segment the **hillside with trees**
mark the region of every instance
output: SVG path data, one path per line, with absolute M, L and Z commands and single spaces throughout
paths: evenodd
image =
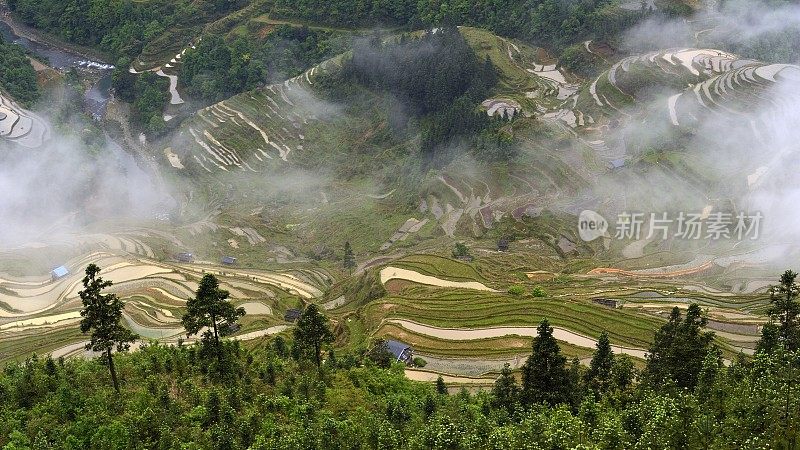
M 22 47 L 6 42 L 0 36 L 0 88 L 10 94 L 12 98 L 24 105 L 29 106 L 40 97 L 40 91 L 36 79 L 36 74 L 31 64 L 25 51 Z
M 404 35 L 396 42 L 384 43 L 381 34 L 374 34 L 369 38 L 356 41 L 352 51 L 352 58 L 348 59 L 343 70 L 343 78 L 355 82 L 364 87 L 389 94 L 398 102 L 391 120 L 403 128 L 410 126 L 419 129 L 421 136 L 421 151 L 426 162 L 441 166 L 447 163 L 450 157 L 448 153 L 461 140 L 472 140 L 482 134 L 497 136 L 504 121 L 491 118 L 477 108 L 498 81 L 496 70 L 489 59 L 480 60 L 455 27 L 446 27 L 417 36 Z M 491 151 L 485 151 L 478 155 L 482 159 L 491 159 Z
M 441 376 L 435 385 L 406 380 L 402 365 L 391 363 L 385 341 L 376 338 L 373 348 L 357 352 L 335 348 L 330 322 L 313 304 L 305 308 L 288 343 L 283 335 L 245 346 L 236 341 L 219 339 L 244 313 L 231 307 L 227 292 L 219 289 L 214 275 L 205 275 L 183 321 L 189 335 L 205 330 L 198 344 L 159 345 L 153 342 L 132 353 L 111 355 L 111 345 L 122 351 L 133 336 L 115 331 L 123 304 L 112 294 L 102 293 L 112 284 L 97 276 L 100 268 L 88 266 L 84 283 L 81 331 L 93 330 L 91 348 L 104 352 L 98 360 L 41 358 L 34 355 L 23 362 L 7 366 L 0 377 L 0 442 L 4 449 L 55 448 L 102 448 L 329 449 L 384 448 L 436 449 L 581 448 L 614 449 L 644 448 L 793 448 L 797 441 L 800 404 L 793 389 L 800 369 L 800 355 L 794 341 L 785 337 L 798 331 L 795 317 L 778 312 L 797 309 L 797 291 L 789 271 L 784 277 L 789 293 L 775 289 L 773 322 L 782 337 L 750 359 L 742 356 L 725 367 L 697 305 L 691 305 L 685 315 L 675 308 L 669 321 L 657 332 L 644 370 L 639 371 L 627 356 L 614 355 L 605 336 L 600 338 L 588 368 L 566 360 L 547 320 L 543 319 L 519 378 L 506 364 L 491 390 L 472 393 L 450 389 Z
M 201 25 L 205 21 L 242 6 L 238 1 L 194 1 L 182 0 L 165 2 L 151 1 L 71 0 L 67 1 L 51 0 L 8 0 L 9 7 L 24 23 L 37 29 L 51 33 L 68 42 L 81 45 L 95 47 L 116 59 L 123 56 L 132 58 L 139 54 L 145 46 L 161 38 L 164 33 L 176 34 L 185 27 Z

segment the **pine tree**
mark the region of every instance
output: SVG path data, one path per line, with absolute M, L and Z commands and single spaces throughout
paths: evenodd
M 328 325 L 328 319 L 319 310 L 317 305 L 311 303 L 303 312 L 297 321 L 297 325 L 294 331 L 296 354 L 310 353 L 317 367 L 321 367 L 321 353 L 323 345 L 333 342 L 334 337 Z
M 521 400 L 524 405 L 531 405 L 545 402 L 551 406 L 568 401 L 569 374 L 566 368 L 566 359 L 561 353 L 557 342 L 553 336 L 553 329 L 547 320 L 543 318 L 538 327 L 538 336 L 533 339 L 532 348 L 533 352 L 524 365 L 522 370 L 523 378 Z
M 441 375 L 437 377 L 436 384 L 436 390 L 438 394 L 443 395 L 448 395 L 448 390 L 446 385 Z
M 493 407 L 500 409 L 504 409 L 510 415 L 513 413 L 519 401 L 519 388 L 508 363 L 505 363 L 500 375 L 495 382 L 492 392 L 493 398 Z
M 113 282 L 104 280 L 98 276 L 100 269 L 96 264 L 90 264 L 85 271 L 85 276 L 82 281 L 84 289 L 79 292 L 83 307 L 81 314 L 80 328 L 83 334 L 91 331 L 90 341 L 86 344 L 86 348 L 96 352 L 104 353 L 115 390 L 119 393 L 120 389 L 112 355 L 112 350 L 116 347 L 117 352 L 126 351 L 130 348 L 130 343 L 134 342 L 139 336 L 121 325 L 120 321 L 124 304 L 115 294 L 102 294 L 102 290 L 111 286 Z
M 705 358 L 712 346 L 713 333 L 702 331 L 707 322 L 698 304 L 691 304 L 688 308 L 685 318 L 681 319 L 681 314 L 678 307 L 673 308 L 668 323 L 662 326 L 656 333 L 653 344 L 648 352 L 646 369 L 643 374 L 651 384 L 657 385 L 668 380 L 674 381 L 679 388 L 694 388 Z
M 348 240 L 344 245 L 344 251 L 343 262 L 344 268 L 348 270 L 351 276 L 353 271 L 356 267 L 356 262 L 355 257 L 350 244 Z
M 800 325 L 797 320 L 800 315 L 800 302 L 798 302 L 798 296 L 800 289 L 796 283 L 797 273 L 787 269 L 780 277 L 780 284 L 770 289 L 770 301 L 771 305 L 768 311 L 772 323 L 777 323 L 777 331 L 774 325 L 765 326 L 762 331 L 762 338 L 758 349 L 766 351 L 772 351 L 776 345 L 780 344 L 787 350 L 791 351 L 800 349 Z
M 208 328 L 203 335 L 204 342 L 211 342 L 214 347 L 219 369 L 222 370 L 222 351 L 219 336 L 224 335 L 245 313 L 244 308 L 236 308 L 228 300 L 229 292 L 219 288 L 219 284 L 215 276 L 207 273 L 201 280 L 195 296 L 187 301 L 187 310 L 182 319 L 182 323 L 189 336 L 196 334 L 204 328 Z
M 584 381 L 588 389 L 592 391 L 596 396 L 607 392 L 612 384 L 612 371 L 615 356 L 611 348 L 608 333 L 604 331 L 601 334 L 596 345 L 596 349 L 584 378 Z

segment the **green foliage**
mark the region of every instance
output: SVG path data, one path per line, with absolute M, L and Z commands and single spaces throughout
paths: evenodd
M 181 62 L 179 79 L 192 96 L 212 101 L 217 101 L 243 91 L 252 89 L 265 82 L 278 82 L 299 74 L 311 66 L 345 50 L 346 42 L 336 33 L 286 25 L 280 25 L 263 40 L 247 37 L 239 37 L 228 43 L 222 37 L 215 35 L 207 35 L 192 49 L 188 49 Z
M 96 264 L 89 264 L 85 271 L 85 276 L 82 281 L 83 289 L 78 293 L 82 303 L 80 327 L 82 333 L 91 332 L 90 340 L 86 345 L 86 349 L 103 353 L 108 364 L 114 387 L 119 393 L 119 387 L 112 356 L 112 349 L 122 353 L 130 348 L 130 343 L 136 340 L 138 336 L 120 324 L 124 303 L 114 294 L 102 294 L 103 290 L 111 287 L 113 283 L 98 276 L 100 269 Z
M 610 0 L 588 0 L 580 2 L 564 2 L 557 0 L 452 0 L 422 1 L 404 0 L 389 2 L 382 0 L 353 1 L 349 0 L 322 1 L 317 0 L 276 0 L 276 11 L 280 16 L 297 18 L 314 22 L 347 27 L 385 24 L 412 28 L 419 27 L 420 22 L 432 26 L 467 25 L 489 29 L 497 34 L 560 45 L 577 42 L 585 38 L 605 39 L 618 33 L 643 16 L 642 12 L 621 10 L 616 3 Z
M 205 347 L 211 346 L 218 364 L 217 371 L 220 372 L 224 371 L 223 362 L 223 348 L 220 342 L 220 337 L 230 333 L 237 324 L 238 320 L 246 314 L 244 308 L 236 308 L 228 300 L 229 292 L 219 288 L 219 282 L 213 274 L 205 274 L 200 282 L 194 298 L 188 300 L 186 306 L 186 312 L 181 319 L 188 336 L 194 335 L 205 329 L 202 336 Z
M 351 247 L 349 241 L 345 242 L 343 254 L 343 267 L 347 270 L 352 274 L 352 270 L 356 268 L 356 260 Z
M 597 56 L 587 52 L 583 44 L 576 44 L 566 48 L 562 53 L 559 59 L 559 64 L 570 71 L 584 77 L 588 77 L 596 75 L 602 63 Z
M 341 26 L 365 26 L 370 27 L 378 25 L 401 25 L 414 22 L 416 10 L 416 0 L 397 0 L 393 1 L 381 0 L 367 0 L 363 1 L 343 0 L 330 0 L 326 1 L 312 0 L 275 0 L 275 13 L 284 17 L 295 17 L 319 23 Z
M 95 46 L 115 59 L 124 56 L 133 58 L 148 44 L 160 37 L 162 31 L 209 19 L 222 12 L 212 2 L 183 0 L 167 1 L 72 0 L 13 0 L 8 3 L 13 12 L 26 24 L 54 34 L 69 42 L 87 46 Z
M 470 256 L 468 247 L 462 242 L 457 242 L 454 247 L 452 253 L 453 257 L 458 258 L 467 258 Z
M 404 110 L 393 119 L 401 122 L 408 119 L 407 114 L 418 122 L 421 134 L 421 149 L 427 163 L 444 164 L 450 159 L 448 144 L 475 135 L 489 126 L 488 116 L 477 109 L 478 104 L 485 99 L 489 91 L 497 82 L 497 76 L 490 60 L 480 61 L 456 28 L 446 27 L 435 32 L 427 32 L 419 38 L 404 36 L 398 41 L 386 42 L 379 33 L 355 43 L 352 58 L 346 62 L 343 72 L 345 79 L 352 80 L 368 87 L 385 91 L 398 99 Z
M 133 89 L 134 95 L 134 116 L 137 121 L 145 125 L 150 132 L 157 133 L 163 130 L 164 124 L 162 114 L 164 108 L 168 100 L 168 83 L 167 79 L 158 76 L 151 72 L 145 72 L 136 78 Z M 125 85 L 126 82 L 121 82 Z
M 366 355 L 366 358 L 379 367 L 384 368 L 389 368 L 393 361 L 393 356 L 389 349 L 387 341 L 379 338 L 374 341 L 372 346 Z
M 532 290 L 531 295 L 534 297 L 539 298 L 543 298 L 548 296 L 548 294 L 546 290 L 541 286 L 537 285 Z
M 653 344 L 648 353 L 646 368 L 643 375 L 650 383 L 656 386 L 668 381 L 673 381 L 679 388 L 695 388 L 704 360 L 713 346 L 713 333 L 702 331 L 708 321 L 697 304 L 691 304 L 688 309 L 685 318 L 681 319 L 680 309 L 676 307 L 672 310 L 668 323 L 662 326 L 656 333 Z
M 334 337 L 328 325 L 328 319 L 319 310 L 316 304 L 310 304 L 303 312 L 297 322 L 297 325 L 294 331 L 294 342 L 297 356 L 310 356 L 318 368 L 321 366 L 321 353 L 323 345 L 333 342 Z
M 112 72 L 112 87 L 114 90 L 116 96 L 129 103 L 133 102 L 135 98 L 135 84 L 138 77 L 134 74 L 130 73 L 129 68 L 132 62 L 131 58 L 127 57 L 122 57 L 118 59 L 114 69 Z
M 14 100 L 19 102 L 25 106 L 30 106 L 40 97 L 40 93 L 37 83 L 36 74 L 27 56 L 25 51 L 21 46 L 5 42 L 0 35 L 0 90 L 6 91 Z
M 553 330 L 547 319 L 543 319 L 537 329 L 538 336 L 533 339 L 532 348 L 533 352 L 528 358 L 522 368 L 522 385 L 521 400 L 523 404 L 529 406 L 542 403 L 552 406 L 569 401 L 571 394 L 570 378 L 566 365 L 566 358 L 561 353 L 557 342 L 553 336 Z
M 436 381 L 436 392 L 440 395 L 448 395 L 448 390 L 447 386 L 442 377 L 443 376 L 438 376 L 437 380 Z
M 709 386 L 708 396 L 688 390 L 651 389 L 647 384 L 633 385 L 627 392 L 609 391 L 596 401 L 590 396 L 575 406 L 518 405 L 511 368 L 504 368 L 493 391 L 437 396 L 437 384 L 411 382 L 398 370 L 386 370 L 372 366 L 343 368 L 326 364 L 318 371 L 259 347 L 251 351 L 231 345 L 230 356 L 242 372 L 222 383 L 213 383 L 196 362 L 197 346 L 148 345 L 133 353 L 116 355 L 120 374 L 126 381 L 119 395 L 98 380 L 107 369 L 99 360 L 43 360 L 33 356 L 24 362 L 9 364 L 0 375 L 0 446 L 7 448 L 126 449 L 130 448 L 327 449 L 366 448 L 448 449 L 569 448 L 637 449 L 656 448 L 789 448 L 799 438 L 800 404 L 797 397 L 800 354 L 779 349 L 773 354 L 758 354 L 752 362 L 738 362 L 727 368 L 710 362 L 698 386 Z
M 787 269 L 780 277 L 780 284 L 770 289 L 770 306 L 768 313 L 772 322 L 762 329 L 762 338 L 758 348 L 765 351 L 771 351 L 778 345 L 792 351 L 800 349 L 800 324 L 797 319 L 800 314 L 800 302 L 798 296 L 800 289 L 796 283 L 797 273 Z
M 494 407 L 500 410 L 504 410 L 509 416 L 513 414 L 519 403 L 519 399 L 520 391 L 510 367 L 509 363 L 505 363 L 500 375 L 495 382 L 492 392 L 493 399 L 492 402 Z
M 423 368 L 427 365 L 427 361 L 423 358 L 417 356 L 412 359 L 412 362 L 414 367 Z
M 584 384 L 596 395 L 600 395 L 608 392 L 612 385 L 613 380 L 612 376 L 612 372 L 615 360 L 615 356 L 611 348 L 608 333 L 603 332 L 600 336 L 596 345 L 596 349 L 590 362 L 589 369 L 584 376 Z
M 521 296 L 525 294 L 525 287 L 521 285 L 513 285 L 508 289 L 508 293 L 514 296 Z

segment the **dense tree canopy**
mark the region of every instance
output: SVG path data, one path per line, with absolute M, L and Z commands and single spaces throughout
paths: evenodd
M 40 92 L 37 83 L 36 74 L 23 48 L 12 43 L 5 42 L 0 35 L 0 89 L 7 92 L 15 100 L 26 106 L 30 106 L 35 101 L 39 98 Z
M 614 35 L 641 18 L 641 13 L 622 10 L 611 0 L 407 0 L 392 2 L 381 0 L 356 1 L 352 0 L 322 1 L 318 0 L 276 0 L 276 10 L 280 15 L 321 23 L 347 27 L 384 25 L 417 28 L 424 24 L 432 26 L 453 25 L 468 25 L 486 28 L 500 35 L 515 37 L 558 46 L 576 42 L 587 37 L 603 39 Z
M 419 126 L 421 133 L 421 149 L 427 162 L 446 163 L 449 146 L 455 141 L 473 136 L 488 128 L 491 122 L 486 114 L 478 111 L 477 105 L 486 98 L 490 89 L 497 83 L 497 75 L 489 59 L 480 61 L 455 27 L 446 27 L 438 30 L 426 32 L 420 37 L 403 36 L 399 41 L 385 42 L 382 36 L 377 34 L 368 39 L 358 41 L 354 46 L 352 58 L 345 65 L 344 76 L 365 86 L 385 92 L 394 97 L 401 105 L 395 115 L 399 117 L 398 121 L 413 119 Z
M 122 56 L 135 57 L 145 45 L 156 40 L 167 30 L 194 24 L 199 26 L 201 18 L 211 18 L 236 6 L 239 2 L 202 0 L 198 1 L 182 0 L 166 1 L 101 0 L 9 0 L 9 6 L 26 24 L 54 34 L 67 41 L 77 44 L 96 47 L 116 58 Z
M 118 397 L 103 379 L 106 367 L 90 359 L 55 360 L 33 356 L 24 362 L 7 366 L 0 375 L 0 445 L 7 449 L 54 448 L 83 449 L 173 448 L 264 449 L 476 449 L 548 448 L 552 449 L 743 448 L 789 448 L 799 438 L 800 402 L 794 394 L 800 366 L 800 354 L 781 351 L 757 355 L 751 362 L 735 361 L 728 368 L 707 358 L 697 390 L 652 389 L 647 383 L 602 394 L 598 400 L 588 396 L 576 406 L 566 404 L 517 406 L 514 373 L 506 367 L 493 391 L 437 396 L 437 385 L 407 381 L 400 366 L 384 369 L 368 364 L 361 367 L 360 358 L 344 354 L 317 370 L 278 353 L 272 343 L 260 342 L 245 348 L 235 341 L 227 344 L 237 375 L 219 383 L 208 377 L 196 346 L 145 346 L 141 351 L 116 356 L 118 372 L 125 382 Z M 578 394 L 587 392 L 584 384 L 573 387 Z
M 263 39 L 252 36 L 237 38 L 229 42 L 216 35 L 207 36 L 197 44 L 195 49 L 189 49 L 183 57 L 180 72 L 180 82 L 187 87 L 192 96 L 208 100 L 219 100 L 237 93 L 254 88 L 263 83 L 278 82 L 299 74 L 314 64 L 343 51 L 348 47 L 348 40 L 336 33 L 286 25 L 280 25 Z
M 713 346 L 713 332 L 703 331 L 708 321 L 697 304 L 690 304 L 683 319 L 679 307 L 673 308 L 668 321 L 661 329 L 656 332 L 653 344 L 649 351 L 647 365 L 644 374 L 647 379 L 656 386 L 669 381 L 683 388 L 694 388 L 706 357 Z

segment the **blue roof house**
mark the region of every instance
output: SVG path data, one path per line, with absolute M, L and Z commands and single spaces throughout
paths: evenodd
M 63 265 L 56 268 L 51 271 L 51 277 L 52 281 L 55 281 L 64 277 L 68 275 L 70 271 Z
M 402 362 L 408 365 L 412 363 L 413 355 L 413 349 L 408 345 L 404 343 L 398 341 L 392 340 L 387 340 L 387 344 L 389 351 L 395 358 L 395 362 Z

